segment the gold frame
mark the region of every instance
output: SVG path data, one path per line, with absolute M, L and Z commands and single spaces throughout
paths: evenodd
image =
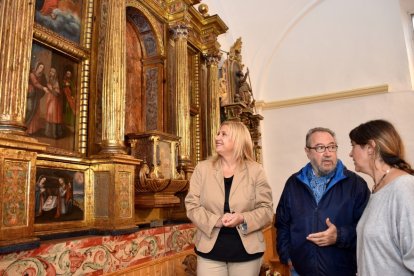
M 81 24 L 80 44 L 76 43 L 67 39 L 47 28 L 37 23 L 34 23 L 33 34 L 33 41 L 43 46 L 59 53 L 77 62 L 78 72 L 76 80 L 78 91 L 77 95 L 78 99 L 77 116 L 75 124 L 75 144 L 74 151 L 53 148 L 53 150 L 47 149 L 48 152 L 59 155 L 79 156 L 85 156 L 87 149 L 88 102 L 89 92 L 89 77 L 91 72 L 90 68 L 92 36 L 93 0 L 83 0 Z
M 93 192 L 91 182 L 91 172 L 90 165 L 86 163 L 82 164 L 81 160 L 78 160 L 77 164 L 68 163 L 51 161 L 47 160 L 37 160 L 37 166 L 46 169 L 50 169 L 66 171 L 80 171 L 84 173 L 84 216 L 83 220 L 78 220 L 58 222 L 42 223 L 35 223 L 34 226 L 35 235 L 55 234 L 60 232 L 59 230 L 71 231 L 86 230 L 91 228 L 93 219 L 92 215 L 93 211 Z

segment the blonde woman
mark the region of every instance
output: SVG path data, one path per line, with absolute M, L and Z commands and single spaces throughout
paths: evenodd
M 185 201 L 188 218 L 197 226 L 197 232 L 195 238 L 195 251 L 197 255 L 197 275 L 202 276 L 206 275 L 211 276 L 234 276 L 238 275 L 255 276 L 259 274 L 263 254 L 265 247 L 262 230 L 266 225 L 271 223 L 273 216 L 272 193 L 261 164 L 254 162 L 252 142 L 249 131 L 242 122 L 225 121 L 221 126 L 215 139 L 216 147 L 216 155 L 208 160 L 199 163 L 196 167 L 190 182 L 190 188 Z

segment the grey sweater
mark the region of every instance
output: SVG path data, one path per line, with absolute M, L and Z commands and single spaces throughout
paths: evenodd
M 369 202 L 357 226 L 357 248 L 358 276 L 399 275 L 397 276 L 414 275 L 414 176 L 410 175 L 403 175 L 394 180 L 377 192 L 371 195 Z

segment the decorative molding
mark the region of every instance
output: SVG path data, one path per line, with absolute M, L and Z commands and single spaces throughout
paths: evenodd
M 357 97 L 361 97 L 368 96 L 385 93 L 389 92 L 389 88 L 387 84 L 376 86 L 363 88 L 337 92 L 323 94 L 306 97 L 297 98 L 286 100 L 267 102 L 260 103 L 264 110 L 276 109 L 281 108 L 294 106 L 311 104 L 315 103 L 345 99 Z
M 71 57 L 77 60 L 87 59 L 89 56 L 89 50 L 65 38 L 60 36 L 52 31 L 36 23 L 34 26 L 33 35 L 34 41 L 48 46 L 53 49 Z
M 255 104 L 256 108 L 256 109 L 260 110 L 264 109 L 265 105 L 266 105 L 265 101 L 261 100 L 257 100 Z

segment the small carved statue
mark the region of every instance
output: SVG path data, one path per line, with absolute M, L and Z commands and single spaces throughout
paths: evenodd
M 234 44 L 230 49 L 229 55 L 230 60 L 236 61 L 239 64 L 243 67 L 241 51 L 242 49 L 242 42 L 241 37 L 239 37 Z
M 229 104 L 229 96 L 227 86 L 227 82 L 225 78 L 220 78 L 219 81 L 219 90 L 220 104 L 221 106 Z
M 237 101 L 237 97 L 238 97 L 238 101 L 245 103 L 247 107 L 252 108 L 253 108 L 255 104 L 255 99 L 254 101 L 252 90 L 250 85 L 247 81 L 247 77 L 249 76 L 249 72 L 248 67 L 245 75 L 242 71 L 237 72 L 238 81 L 239 87 L 237 95 L 235 100 Z

